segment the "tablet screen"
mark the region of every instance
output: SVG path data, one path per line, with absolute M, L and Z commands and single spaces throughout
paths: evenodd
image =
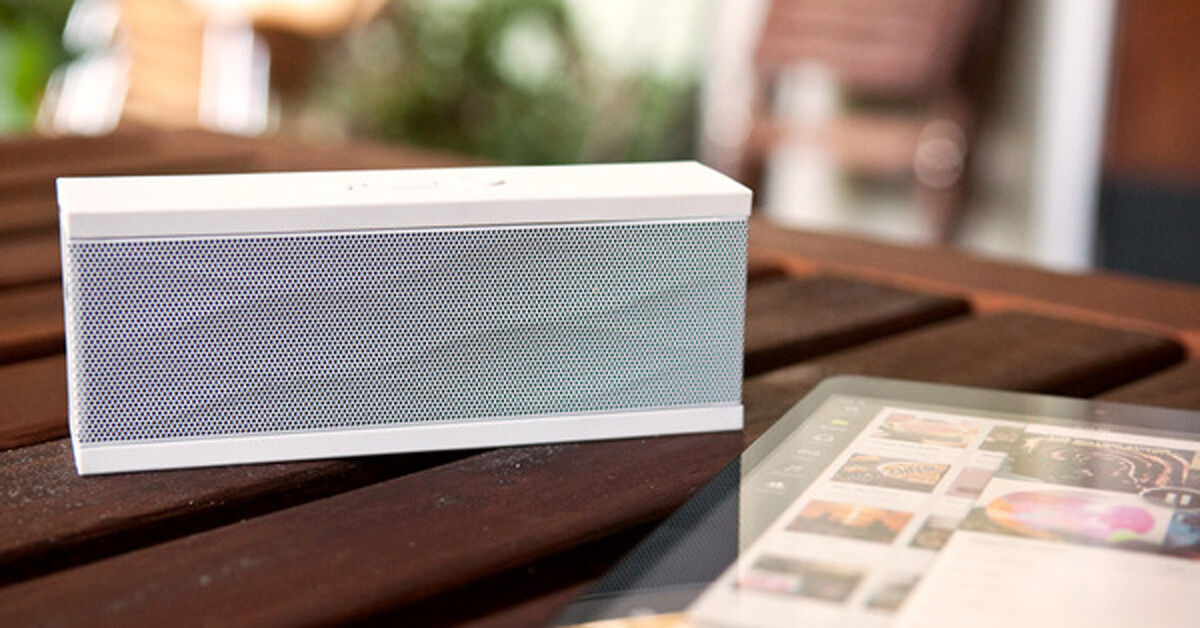
M 1196 625 L 1200 604 L 1200 413 L 869 378 L 836 378 L 818 387 L 563 614 L 560 625 L 615 620 L 611 625 L 828 626 L 1061 626 Z

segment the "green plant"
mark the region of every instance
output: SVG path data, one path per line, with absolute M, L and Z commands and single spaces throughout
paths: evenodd
M 0 0 L 0 134 L 29 130 L 46 82 L 54 68 L 68 58 L 62 44 L 61 33 L 71 4 L 70 0 Z
M 355 133 L 473 154 L 511 163 L 549 163 L 676 158 L 692 154 L 694 83 L 690 78 L 676 80 L 647 73 L 631 76 L 611 76 L 593 65 L 576 35 L 569 13 L 560 0 L 501 0 L 444 2 L 411 0 L 390 5 L 385 15 L 351 38 L 325 68 L 315 97 L 318 107 L 328 115 L 343 118 Z

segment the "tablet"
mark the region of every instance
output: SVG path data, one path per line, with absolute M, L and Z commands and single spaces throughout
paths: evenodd
M 827 379 L 556 619 L 559 626 L 598 622 L 603 626 L 1081 626 L 1196 626 L 1200 619 L 1200 413 L 1047 396 L 858 377 Z

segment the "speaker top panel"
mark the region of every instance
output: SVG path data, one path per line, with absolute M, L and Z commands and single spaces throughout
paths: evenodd
M 751 191 L 724 175 L 693 161 L 648 163 L 523 167 L 504 167 L 173 176 L 60 178 L 57 186 L 63 239 L 157 237 L 346 231 L 457 226 L 720 218 L 743 217 L 749 213 Z

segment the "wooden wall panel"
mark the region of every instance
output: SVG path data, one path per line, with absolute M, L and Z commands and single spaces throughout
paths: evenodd
M 1115 32 L 1106 149 L 1106 168 L 1110 174 L 1144 179 L 1200 184 L 1200 35 L 1200 3 L 1174 0 L 1124 0 L 1119 8 Z

